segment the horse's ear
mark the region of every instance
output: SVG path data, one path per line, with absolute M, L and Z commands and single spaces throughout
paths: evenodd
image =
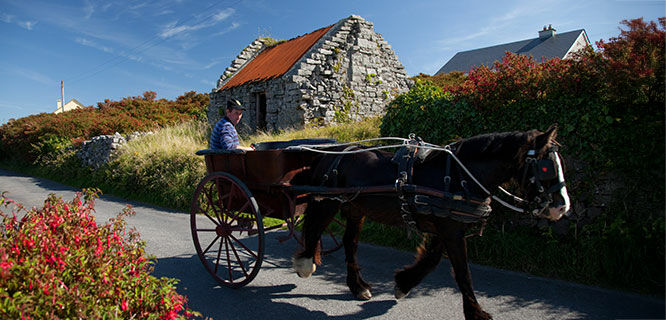
M 552 124 L 545 132 L 536 137 L 535 142 L 535 149 L 541 151 L 542 151 L 550 146 L 553 141 L 554 143 L 556 136 L 557 138 L 557 124 Z

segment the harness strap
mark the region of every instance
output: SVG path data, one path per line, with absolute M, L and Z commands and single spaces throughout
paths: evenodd
M 451 155 L 447 153 L 446 162 L 445 172 L 444 183 L 444 191 L 445 193 L 449 193 L 451 180 L 450 172 L 451 162 Z
M 331 187 L 337 187 L 338 180 L 337 177 L 339 173 L 337 169 L 341 161 L 344 154 L 339 154 L 333 161 L 324 175 L 322 181 L 320 185 L 323 186 L 330 180 L 333 181 Z M 345 148 L 342 152 L 346 152 L 356 147 L 352 145 Z
M 411 185 L 413 178 L 413 168 L 415 156 L 418 149 L 415 147 L 403 147 L 404 149 L 398 153 L 399 157 L 392 159 L 398 163 L 398 177 L 395 183 L 395 190 L 401 202 L 401 216 L 406 225 L 412 230 L 417 230 L 417 224 L 413 214 L 416 210 L 412 196 L 408 200 L 408 195 L 405 189 L 405 185 L 409 184 Z

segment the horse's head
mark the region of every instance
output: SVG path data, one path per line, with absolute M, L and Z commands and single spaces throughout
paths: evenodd
M 533 131 L 529 133 L 528 144 L 523 156 L 522 169 L 522 176 L 519 182 L 526 195 L 527 208 L 532 214 L 556 221 L 569 212 L 570 206 L 570 200 L 568 195 L 564 177 L 563 162 L 558 153 L 558 145 L 555 140 L 557 133 L 557 127 L 553 125 L 545 132 Z

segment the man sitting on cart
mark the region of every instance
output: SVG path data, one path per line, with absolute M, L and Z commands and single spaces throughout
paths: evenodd
M 210 141 L 210 149 L 219 149 L 226 150 L 239 149 L 249 151 L 253 150 L 252 148 L 239 145 L 239 138 L 235 127 L 241 119 L 245 109 L 239 101 L 235 99 L 230 99 L 227 103 L 227 107 L 225 111 L 225 117 L 218 121 L 212 131 Z

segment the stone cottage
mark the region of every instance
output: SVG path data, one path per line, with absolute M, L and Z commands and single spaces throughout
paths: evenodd
M 223 116 L 227 99 L 234 98 L 240 100 L 247 109 L 238 129 L 243 132 L 253 132 L 257 130 L 271 131 L 292 128 L 301 129 L 307 124 L 326 124 L 359 119 L 363 117 L 381 114 L 390 100 L 396 95 L 408 91 L 412 83 L 391 47 L 380 34 L 374 32 L 372 23 L 355 14 L 334 24 L 287 41 L 271 44 L 265 39 L 257 39 L 241 52 L 220 78 L 216 87 L 210 95 L 209 122 L 213 125 Z

